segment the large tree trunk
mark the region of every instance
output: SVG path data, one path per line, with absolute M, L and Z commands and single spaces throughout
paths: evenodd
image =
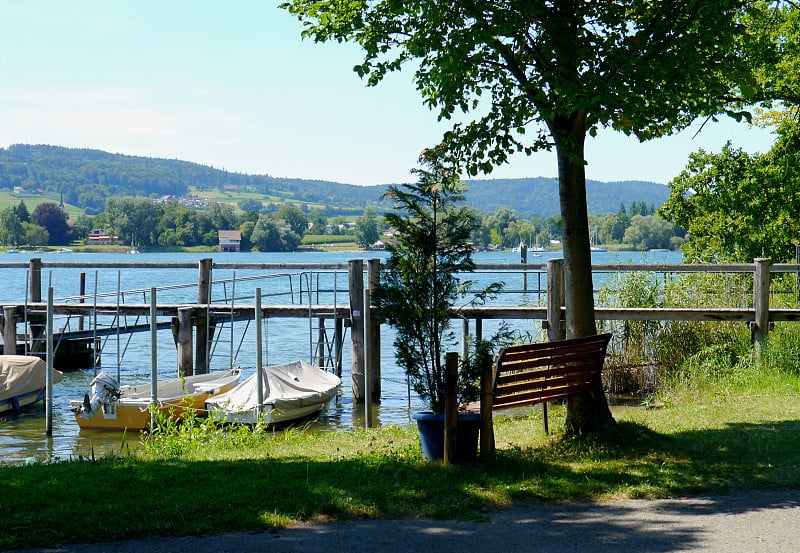
M 595 321 L 590 242 L 586 196 L 586 182 L 584 161 L 585 125 L 585 114 L 577 111 L 568 118 L 555 118 L 549 126 L 555 139 L 558 164 L 560 206 L 563 224 L 563 250 L 565 262 L 565 293 L 567 338 L 573 338 L 597 334 Z M 613 424 L 614 420 L 607 403 L 601 380 L 598 376 L 591 392 L 583 396 L 567 399 L 566 433 L 582 436 L 598 430 L 608 424 Z

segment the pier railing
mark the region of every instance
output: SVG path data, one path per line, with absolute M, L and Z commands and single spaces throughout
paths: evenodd
M 341 374 L 342 347 L 346 328 L 351 329 L 353 398 L 362 402 L 367 389 L 371 397 L 380 397 L 380 321 L 364 303 L 378 281 L 381 266 L 380 259 L 355 260 L 342 264 L 230 263 L 215 264 L 208 258 L 197 263 L 109 263 L 49 262 L 33 259 L 28 263 L 0 263 L 0 268 L 12 267 L 28 269 L 26 296 L 22 302 L 5 303 L 2 307 L 2 329 L 5 352 L 16 348 L 17 324 L 39 323 L 47 306 L 42 300 L 42 270 L 64 268 L 94 269 L 98 268 L 137 269 L 144 267 L 198 269 L 198 282 L 184 285 L 197 288 L 197 301 L 192 303 L 158 303 L 159 328 L 171 328 L 179 350 L 178 367 L 187 374 L 208 371 L 209 345 L 213 340 L 213 328 L 220 320 L 247 321 L 256 317 L 309 319 L 309 347 L 321 360 L 326 347 L 334 369 Z M 747 295 L 742 307 L 688 308 L 645 308 L 633 306 L 595 306 L 597 320 L 676 321 L 739 321 L 750 326 L 754 340 L 758 345 L 765 339 L 773 323 L 781 321 L 800 321 L 800 308 L 770 307 L 772 275 L 785 274 L 800 275 L 800 264 L 774 264 L 768 259 L 757 259 L 751 264 L 606 264 L 593 266 L 594 275 L 643 272 L 664 275 L 695 273 L 726 273 L 747 275 L 749 286 L 739 292 Z M 563 259 L 553 259 L 541 264 L 478 264 L 477 270 L 508 281 L 522 281 L 522 286 L 507 286 L 507 293 L 525 295 L 524 304 L 516 299 L 503 300 L 507 304 L 463 307 L 454 313 L 454 318 L 461 319 L 465 336 L 470 334 L 481 337 L 485 320 L 539 320 L 550 341 L 563 337 L 565 316 Z M 256 313 L 255 305 L 246 302 L 249 295 L 236 295 L 235 284 L 254 277 L 232 278 L 218 285 L 235 287 L 224 301 L 212 301 L 212 269 L 266 271 L 257 278 L 306 274 L 283 302 L 261 304 L 261 313 Z M 144 300 L 140 303 L 99 302 L 100 296 L 82 295 L 62 298 L 52 304 L 53 314 L 89 318 L 100 312 L 146 317 L 150 316 L 150 304 Z M 312 283 L 320 273 L 342 274 L 341 290 L 336 279 L 332 288 Z M 334 338 L 326 343 L 325 321 L 334 321 Z M 339 294 L 347 294 L 346 299 L 339 303 Z M 320 303 L 324 298 L 332 299 L 331 303 Z M 84 328 L 84 336 L 93 332 Z

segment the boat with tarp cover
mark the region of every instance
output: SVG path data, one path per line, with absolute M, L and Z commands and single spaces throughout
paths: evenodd
M 0 414 L 11 412 L 15 414 L 19 413 L 22 408 L 32 405 L 44 398 L 47 375 L 47 364 L 40 358 L 35 356 L 15 355 L 0 355 Z M 53 384 L 61 382 L 63 378 L 62 372 L 53 369 Z
M 285 364 L 262 367 L 262 394 L 263 402 L 259 406 L 258 389 L 258 374 L 254 374 L 229 391 L 206 400 L 206 406 L 210 415 L 231 422 L 254 424 L 260 420 L 267 424 L 284 423 L 309 417 L 321 411 L 338 392 L 342 380 L 334 374 L 313 366 L 301 360 Z

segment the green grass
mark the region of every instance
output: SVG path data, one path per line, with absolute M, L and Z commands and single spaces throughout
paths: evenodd
M 9 191 L 0 191 L 0 210 L 9 207 L 15 207 L 19 205 L 20 201 L 24 202 L 29 212 L 32 213 L 37 206 L 42 203 L 54 203 L 59 204 L 60 198 L 57 193 L 46 193 L 41 195 L 30 193 L 17 194 Z M 81 209 L 69 204 L 65 204 L 65 210 L 72 219 L 85 212 Z
M 564 408 L 551 408 L 552 437 L 543 436 L 538 410 L 517 418 L 501 417 L 495 424 L 498 452 L 492 461 L 449 467 L 422 460 L 415 429 L 403 427 L 319 433 L 294 429 L 279 432 L 224 429 L 205 423 L 150 442 L 142 451 L 121 451 L 92 460 L 0 467 L 0 549 L 51 546 L 63 543 L 266 529 L 298 522 L 423 516 L 480 520 L 490 511 L 516 504 L 622 498 L 662 498 L 747 489 L 799 488 L 800 476 L 800 379 L 779 371 L 743 371 L 732 384 L 681 385 L 659 397 L 660 410 L 637 406 L 613 408 L 618 424 L 603 435 L 584 440 L 557 437 Z

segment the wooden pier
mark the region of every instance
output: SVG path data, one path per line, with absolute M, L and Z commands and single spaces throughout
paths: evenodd
M 265 319 L 298 318 L 317 322 L 319 337 L 316 345 L 318 361 L 321 365 L 325 348 L 332 348 L 335 361 L 331 369 L 340 375 L 345 330 L 350 329 L 352 349 L 352 392 L 354 401 L 363 402 L 368 393 L 370 401 L 379 401 L 381 392 L 380 342 L 381 322 L 363 302 L 378 281 L 381 264 L 379 260 L 352 260 L 345 264 L 272 264 L 260 263 L 214 264 L 208 258 L 196 264 L 176 263 L 82 263 L 61 261 L 44 263 L 39 259 L 31 259 L 29 263 L 0 263 L 0 267 L 26 268 L 28 272 L 28 297 L 22 302 L 3 304 L 0 323 L 5 351 L 16 351 L 21 337 L 28 353 L 42 352 L 45 315 L 49 306 L 42 299 L 42 269 L 63 267 L 87 269 L 104 268 L 128 269 L 149 268 L 198 268 L 197 303 L 164 303 L 155 305 L 157 316 L 166 319 L 157 321 L 157 329 L 171 330 L 178 352 L 178 369 L 187 375 L 208 372 L 209 348 L 219 334 L 218 326 L 226 321 L 250 321 L 260 317 Z M 770 309 L 770 282 L 772 273 L 800 273 L 799 264 L 773 264 L 767 259 L 756 259 L 753 264 L 701 265 L 654 265 L 644 264 L 594 265 L 595 272 L 619 272 L 684 273 L 688 272 L 749 273 L 753 276 L 752 308 L 650 309 L 634 307 L 596 307 L 597 320 L 647 320 L 740 321 L 750 325 L 756 343 L 761 344 L 775 321 L 800 321 L 800 309 Z M 263 304 L 258 313 L 254 304 L 227 305 L 211 302 L 212 269 L 240 269 L 277 271 L 319 270 L 348 272 L 348 302 L 344 305 L 308 303 L 296 304 Z M 553 259 L 544 264 L 508 264 L 478 265 L 478 271 L 524 275 L 526 286 L 530 275 L 546 276 L 547 289 L 536 291 L 547 300 L 542 305 L 462 307 L 453 316 L 462 320 L 463 334 L 481 336 L 483 320 L 540 320 L 550 341 L 563 337 L 564 303 L 563 260 Z M 147 318 L 152 313 L 149 303 L 97 303 L 97 298 L 81 297 L 77 300 L 53 302 L 53 314 L 72 317 L 81 322 L 75 329 L 55 333 L 54 340 L 92 340 L 118 332 L 130 333 L 152 331 L 151 322 L 125 326 L 118 323 L 115 329 L 88 328 L 81 323 L 90 320 L 98 313 Z M 334 337 L 331 344 L 323 342 L 326 321 L 333 321 Z M 17 333 L 18 325 L 24 325 L 24 334 Z

